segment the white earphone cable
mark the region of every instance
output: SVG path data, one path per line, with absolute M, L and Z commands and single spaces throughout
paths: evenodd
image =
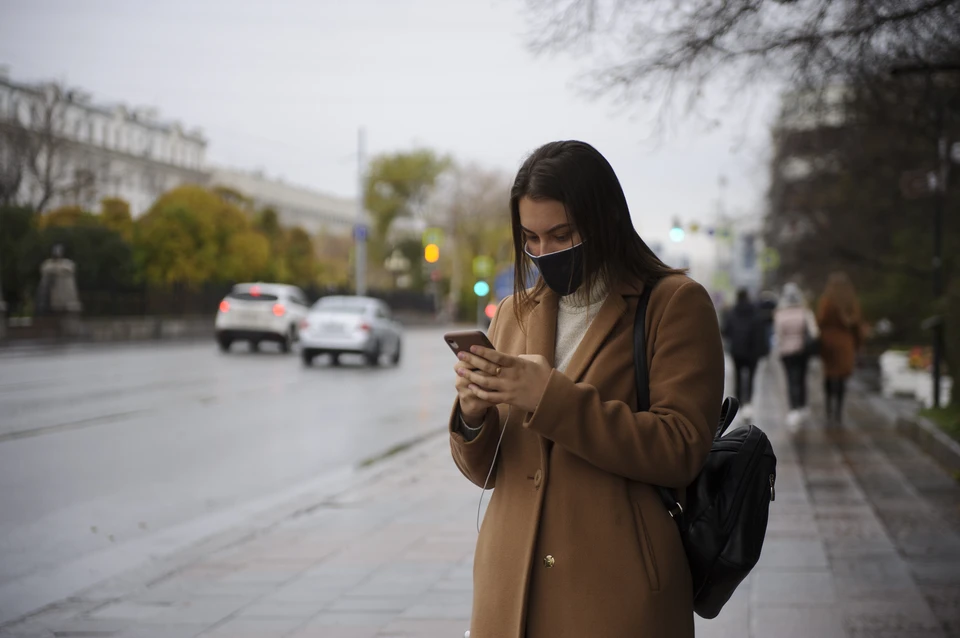
M 480 533 L 480 520 L 483 498 L 486 488 L 495 466 L 504 434 L 510 417 L 510 407 L 508 407 L 507 415 L 496 446 L 495 453 L 483 485 L 478 505 L 477 518 L 477 532 Z

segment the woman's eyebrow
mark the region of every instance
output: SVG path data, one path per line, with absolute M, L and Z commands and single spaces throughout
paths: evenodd
M 572 225 L 569 223 L 561 223 L 550 228 L 545 231 L 544 234 L 549 234 L 561 229 L 564 229 Z M 538 234 L 526 228 L 521 225 L 521 229 L 525 232 L 532 234 Z

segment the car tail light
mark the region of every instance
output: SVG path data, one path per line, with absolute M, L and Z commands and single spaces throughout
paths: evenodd
M 261 292 L 261 288 L 257 285 L 253 285 L 249 290 L 249 294 L 255 297 L 256 297 L 260 296 Z
M 372 328 L 369 323 L 364 322 L 359 325 L 359 329 L 365 332 L 369 332 L 373 329 Z
M 285 307 L 281 303 L 274 304 L 272 311 L 274 315 L 278 317 L 283 317 L 286 311 Z
M 230 308 L 230 303 L 226 300 L 222 300 L 219 306 L 219 311 L 224 313 L 228 312 Z

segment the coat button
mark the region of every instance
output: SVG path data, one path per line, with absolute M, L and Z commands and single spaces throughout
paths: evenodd
M 542 480 L 543 473 L 542 475 L 542 470 L 538 469 L 535 474 L 534 477 L 534 484 L 538 489 L 541 484 Z
M 547 555 L 544 559 L 544 566 L 547 568 L 552 568 L 555 564 L 555 558 L 551 555 Z

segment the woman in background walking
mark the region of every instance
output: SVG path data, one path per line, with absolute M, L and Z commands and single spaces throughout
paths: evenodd
M 829 423 L 842 424 L 843 405 L 847 380 L 853 373 L 856 355 L 861 343 L 861 311 L 854 287 L 848 275 L 842 272 L 835 272 L 829 276 L 824 292 L 820 300 L 817 315 L 821 337 L 820 354 L 823 364 L 826 416 Z
M 735 369 L 735 396 L 743 407 L 742 413 L 747 419 L 752 416 L 752 400 L 754 381 L 757 364 L 763 350 L 763 342 L 766 337 L 762 319 L 757 307 L 752 303 L 745 288 L 738 291 L 736 304 L 726 315 L 723 324 L 723 335 L 726 339 L 729 352 L 733 360 Z
M 806 303 L 803 293 L 796 284 L 789 283 L 784 286 L 779 305 L 774 316 L 774 327 L 776 344 L 786 373 L 790 409 L 785 420 L 789 431 L 796 432 L 808 416 L 807 401 L 807 371 L 811 345 L 820 336 L 816 319 Z

